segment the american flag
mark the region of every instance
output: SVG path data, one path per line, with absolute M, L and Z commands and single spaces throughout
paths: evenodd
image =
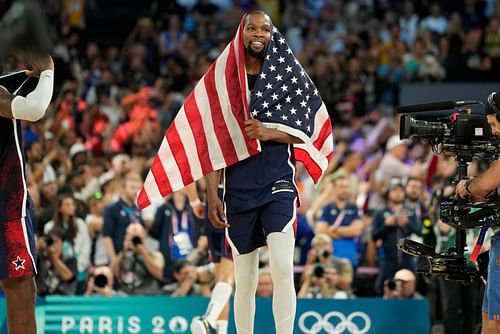
M 181 108 L 173 123 L 168 129 L 138 197 L 138 206 L 143 208 L 175 191 L 179 190 L 215 170 L 219 170 L 260 152 L 260 142 L 247 137 L 244 131 L 244 121 L 251 117 L 258 119 L 267 127 L 275 128 L 302 139 L 303 144 L 294 144 L 295 159 L 303 162 L 314 181 L 318 182 L 327 166 L 333 152 L 333 136 L 330 118 L 315 86 L 294 55 L 278 29 L 273 27 L 270 41 L 267 52 L 253 90 L 249 91 L 244 62 L 243 31 L 245 15 L 242 19 L 235 37 L 211 66 L 208 71 L 198 83 Z

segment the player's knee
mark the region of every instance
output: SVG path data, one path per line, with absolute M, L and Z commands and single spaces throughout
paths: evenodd
M 24 295 L 27 292 L 28 295 L 36 294 L 36 285 L 33 276 L 29 275 L 30 276 L 26 276 L 15 278 L 6 279 L 1 281 L 1 285 L 6 293 L 12 293 L 18 296 Z

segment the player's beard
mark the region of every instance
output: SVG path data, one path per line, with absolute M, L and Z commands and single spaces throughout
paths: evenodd
M 245 51 L 251 56 L 255 58 L 262 59 L 264 59 L 265 58 L 268 46 L 267 46 L 264 48 L 259 52 L 257 52 L 250 47 L 250 43 L 248 47 L 245 47 Z

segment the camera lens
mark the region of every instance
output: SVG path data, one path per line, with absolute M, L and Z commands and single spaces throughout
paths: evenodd
M 142 239 L 138 236 L 134 236 L 132 239 L 132 244 L 133 242 L 134 246 L 136 246 L 140 244 L 142 244 Z
M 321 266 L 316 266 L 313 270 L 313 275 L 319 278 L 323 277 L 324 275 L 324 268 Z
M 108 281 L 107 277 L 104 275 L 102 274 L 98 274 L 100 275 L 95 276 L 94 281 L 95 285 L 100 288 L 102 288 L 106 286 Z
M 54 244 L 54 240 L 50 235 L 46 235 L 45 237 L 44 235 L 44 239 L 47 246 L 50 247 Z

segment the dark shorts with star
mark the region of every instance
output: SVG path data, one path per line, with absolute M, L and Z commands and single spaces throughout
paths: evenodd
M 260 247 L 265 246 L 267 237 L 270 233 L 277 232 L 283 232 L 287 228 L 293 228 L 295 235 L 297 220 L 297 199 L 296 195 L 290 196 L 275 196 L 272 201 L 258 207 L 245 211 L 233 212 L 228 208 L 226 211 L 227 222 L 231 225 L 226 231 L 226 238 L 234 254 L 247 254 Z
M 36 265 L 35 261 L 36 257 L 36 251 L 33 222 L 30 213 L 26 217 L 7 222 L 0 223 L 0 280 L 15 278 L 36 274 Z

